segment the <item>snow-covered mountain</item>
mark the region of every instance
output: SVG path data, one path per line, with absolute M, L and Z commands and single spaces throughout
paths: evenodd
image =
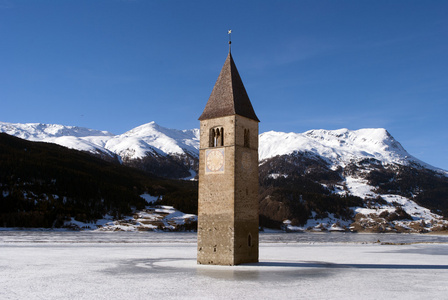
M 412 156 L 384 129 L 363 129 L 352 131 L 347 129 L 333 130 L 313 130 L 302 133 L 267 132 L 260 135 L 260 210 L 262 218 L 270 222 L 283 222 L 285 227 L 294 230 L 300 229 L 339 230 L 343 227 L 358 231 L 391 232 L 421 232 L 443 230 L 448 227 L 448 222 L 441 217 L 448 214 L 448 172 L 429 165 Z
M 199 140 L 199 129 L 183 130 L 170 129 L 160 126 L 153 121 L 135 128 L 123 134 L 115 136 L 107 141 L 104 148 L 120 156 L 122 159 L 129 160 L 146 157 L 150 153 L 156 153 L 163 156 L 178 154 L 176 155 L 189 154 L 198 156 Z
M 265 224 L 284 223 L 287 228 L 304 228 L 333 229 L 353 227 L 357 230 L 392 231 L 426 231 L 448 227 L 448 222 L 440 216 L 448 214 L 448 172 L 429 165 L 412 156 L 384 128 L 353 130 L 344 129 L 334 130 L 311 130 L 304 133 L 287 133 L 270 131 L 260 134 L 259 143 L 260 175 L 260 212 Z M 72 148 L 119 159 L 122 163 L 163 177 L 178 178 L 195 178 L 198 168 L 199 129 L 181 130 L 164 128 L 153 122 L 142 125 L 120 135 L 114 135 L 108 132 L 70 126 L 42 124 L 16 124 L 0 122 L 0 132 L 33 141 L 49 142 Z
M 81 127 L 52 124 L 30 123 L 25 124 L 0 122 L 0 131 L 26 140 L 55 143 L 70 148 L 113 157 L 125 162 L 146 160 L 150 157 L 159 159 L 177 159 L 179 164 L 185 162 L 192 173 L 195 169 L 199 154 L 199 129 L 181 130 L 165 128 L 153 122 L 148 123 L 137 127 L 119 135 L 115 135 L 109 132 L 90 129 Z M 355 162 L 369 159 L 373 159 L 384 164 L 396 164 L 406 166 L 415 166 L 429 169 L 448 176 L 448 171 L 431 166 L 409 154 L 398 141 L 394 139 L 386 129 L 380 128 L 369 128 L 356 130 L 341 129 L 337 130 L 312 130 L 302 133 L 288 133 L 271 131 L 260 134 L 259 141 L 259 158 L 261 163 L 266 160 L 278 156 L 289 155 L 295 153 L 303 153 L 311 157 L 318 157 L 325 160 L 333 170 L 339 167 L 344 167 Z
M 123 160 L 141 159 L 148 155 L 155 155 L 160 156 L 188 154 L 197 157 L 199 150 L 199 129 L 183 130 L 171 129 L 160 126 L 154 122 L 144 124 L 119 135 L 115 135 L 109 132 L 90 129 L 81 127 L 50 124 L 30 123 L 25 124 L 0 122 L 0 131 L 18 137 L 32 141 L 38 141 L 55 143 L 66 147 L 95 153 L 100 152 L 118 156 Z M 281 155 L 286 155 L 296 152 L 305 152 L 325 159 L 335 167 L 344 166 L 354 161 L 372 158 L 387 164 L 394 163 L 404 165 L 415 164 L 441 172 L 445 171 L 431 166 L 410 155 L 384 128 L 350 130 L 346 129 L 332 130 L 311 130 L 304 133 L 288 133 L 271 131 L 260 134 L 259 149 L 259 157 L 260 161 Z
M 55 143 L 69 148 L 96 153 L 100 152 L 111 155 L 117 155 L 123 160 L 129 160 L 142 158 L 148 155 L 155 154 L 159 156 L 189 154 L 197 156 L 199 144 L 199 129 L 183 130 L 169 129 L 158 125 L 154 122 L 152 122 L 142 125 L 120 135 L 115 135 L 106 131 L 101 131 L 80 127 L 48 124 L 30 123 L 25 124 L 0 122 L 0 131 L 14 136 L 32 141 L 37 141 Z
M 99 151 L 112 155 L 114 154 L 105 148 L 105 143 L 115 135 L 109 132 L 90 129 L 81 127 L 52 124 L 32 123 L 24 123 L 26 124 L 0 122 L 0 132 L 4 132 L 13 136 L 32 141 L 46 142 L 53 143 L 69 148 L 95 153 Z
M 367 128 L 369 129 L 351 130 L 346 129 L 332 130 L 311 130 L 304 133 L 287 133 L 271 131 L 260 134 L 260 140 L 259 157 L 260 161 L 280 155 L 287 155 L 296 152 L 305 152 L 326 159 L 334 168 L 339 166 L 343 167 L 355 161 L 367 159 L 374 159 L 379 161 L 384 164 L 417 165 L 440 172 L 448 174 L 446 171 L 427 164 L 409 154 L 402 146 L 399 142 L 394 139 L 386 129 L 380 128 Z

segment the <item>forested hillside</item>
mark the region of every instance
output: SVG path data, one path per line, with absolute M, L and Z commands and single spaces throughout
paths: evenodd
M 49 143 L 31 142 L 0 133 L 0 226 L 11 227 L 63 227 L 64 221 L 73 217 L 77 220 L 86 222 L 102 218 L 103 215 L 109 214 L 117 218 L 130 213 L 134 209 L 141 209 L 146 205 L 145 200 L 139 196 L 146 193 L 156 196 L 161 196 L 168 201 L 179 202 L 178 197 L 191 197 L 196 201 L 197 186 L 196 182 L 170 180 L 159 178 L 153 175 L 115 163 L 105 161 L 90 154 Z M 188 209 L 195 212 L 195 207 Z

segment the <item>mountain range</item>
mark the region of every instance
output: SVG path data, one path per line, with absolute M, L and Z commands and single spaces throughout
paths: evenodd
M 74 126 L 68 126 L 52 124 L 30 123 L 25 124 L 0 122 L 0 131 L 27 140 L 55 143 L 66 147 L 96 154 L 100 153 L 124 161 L 128 161 L 144 158 L 148 156 L 163 156 L 188 155 L 198 158 L 199 148 L 199 129 L 181 130 L 165 128 L 153 122 L 148 123 L 137 127 L 119 135 L 115 135 L 109 132 Z M 370 129 L 350 130 L 346 129 L 332 130 L 312 130 L 302 133 L 288 133 L 271 131 L 260 134 L 259 141 L 259 161 L 282 155 L 287 155 L 297 151 L 310 153 L 323 158 L 333 165 L 333 167 L 346 165 L 353 161 L 372 158 L 387 164 L 416 165 L 448 175 L 448 171 L 427 164 L 409 154 L 384 128 L 368 128 Z
M 396 232 L 442 230 L 447 224 L 442 216 L 448 217 L 448 172 L 425 163 L 410 154 L 383 128 L 354 130 L 343 129 L 335 130 L 312 130 L 302 133 L 264 132 L 259 137 L 260 187 L 260 219 L 265 225 L 293 230 L 312 229 L 316 230 L 347 229 L 362 231 Z M 0 122 L 0 131 L 26 140 L 53 143 L 93 154 L 107 160 L 118 162 L 158 176 L 180 179 L 195 179 L 198 167 L 199 129 L 186 130 L 168 129 L 153 122 L 142 125 L 120 135 L 79 127 L 36 123 L 18 124 Z
M 55 143 L 69 148 L 96 153 L 102 153 L 107 154 L 113 157 L 116 155 L 124 160 L 136 159 L 145 157 L 150 153 L 161 155 L 192 153 L 196 153 L 199 145 L 199 129 L 187 130 L 182 130 L 168 129 L 160 126 L 153 122 L 137 127 L 120 135 L 115 135 L 109 132 L 90 129 L 81 127 L 50 124 L 33 123 L 19 124 L 0 122 L 0 131 L 20 138 L 32 141 L 39 141 Z

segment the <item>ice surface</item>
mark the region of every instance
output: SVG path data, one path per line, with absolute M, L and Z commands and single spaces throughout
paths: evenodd
M 341 234 L 261 234 L 260 263 L 236 266 L 205 266 L 196 264 L 196 235 L 191 233 L 166 233 L 38 232 L 0 231 L 0 299 L 193 299 L 298 299 L 443 299 L 447 296 L 448 262 L 448 236 Z

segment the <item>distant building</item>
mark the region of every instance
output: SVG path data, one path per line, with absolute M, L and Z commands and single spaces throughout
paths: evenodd
M 234 62 L 229 47 L 229 53 L 204 110 L 200 118 L 199 206 L 198 211 L 198 243 L 197 260 L 199 264 L 230 265 L 258 262 L 259 233 L 258 182 L 258 120 Z

